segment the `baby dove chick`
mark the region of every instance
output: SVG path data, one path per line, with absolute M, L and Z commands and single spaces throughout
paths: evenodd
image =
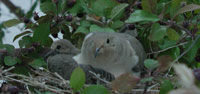
M 122 33 L 106 32 L 91 32 L 93 33 L 89 33 L 85 38 L 81 49 L 81 53 L 73 57 L 78 63 L 79 64 L 88 64 L 92 66 L 93 67 L 103 69 L 113 74 L 114 74 L 115 77 L 117 77 L 122 74 L 129 72 L 132 72 L 133 68 L 135 72 L 140 71 L 142 71 L 139 69 L 142 69 L 144 60 L 146 57 L 145 52 L 142 45 L 141 44 L 137 39 L 127 34 Z
M 60 53 L 66 54 L 75 55 L 81 52 L 80 51 L 80 50 L 75 47 L 70 41 L 63 39 L 59 40 L 58 40 L 54 42 L 51 46 L 51 50 L 52 49 Z
M 80 50 L 75 47 L 70 41 L 63 39 L 59 40 L 58 40 L 53 43 L 52 43 L 51 47 L 51 51 L 46 55 L 47 67 L 51 72 L 56 72 L 62 76 L 63 78 L 68 79 L 69 79 L 71 74 L 76 67 L 78 67 L 78 64 L 71 58 L 75 55 L 81 52 L 80 51 Z
M 68 80 L 69 79 L 70 79 L 71 74 L 76 67 L 81 67 L 84 71 L 86 75 L 86 77 L 87 83 L 91 83 L 94 81 L 90 81 L 93 79 L 94 75 L 93 75 L 89 72 L 91 71 L 102 76 L 108 81 L 110 81 L 114 79 L 114 76 L 111 76 L 113 75 L 101 69 L 94 68 L 89 65 L 81 65 L 77 64 L 77 63 L 72 57 L 77 54 L 80 53 L 80 50 L 78 49 L 67 40 L 62 39 L 54 42 L 51 47 L 52 51 L 47 54 L 47 61 L 48 69 L 52 72 L 56 72 L 64 78 Z

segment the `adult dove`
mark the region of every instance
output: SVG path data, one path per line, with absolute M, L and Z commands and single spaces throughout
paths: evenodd
M 93 33 L 89 33 L 84 39 L 83 44 L 81 48 L 81 53 L 73 57 L 78 63 L 79 64 L 88 64 L 95 68 L 100 68 L 111 73 L 116 77 L 120 76 L 122 74 L 130 72 L 133 73 L 131 72 L 139 73 L 143 68 L 143 63 L 146 57 L 145 52 L 141 43 L 134 37 L 133 37 L 130 35 L 122 33 L 108 32 L 91 32 Z
M 110 81 L 114 79 L 114 76 L 111 74 L 101 69 L 91 67 L 90 65 L 84 65 L 80 64 L 80 66 L 72 57 L 77 54 L 80 53 L 80 50 L 76 48 L 72 43 L 67 40 L 63 39 L 62 39 L 54 42 L 51 47 L 52 51 L 48 53 L 46 57 L 47 57 L 47 63 L 48 69 L 52 72 L 56 72 L 64 78 L 68 80 L 69 80 L 71 75 L 73 71 L 76 67 L 81 67 L 84 71 L 86 75 L 86 79 L 87 83 L 93 83 L 92 80 L 94 79 L 94 75 L 90 72 L 96 73 L 94 74 L 99 74 L 101 78 L 105 78 L 108 81 Z

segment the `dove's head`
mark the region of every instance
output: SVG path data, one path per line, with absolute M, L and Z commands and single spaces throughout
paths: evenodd
M 104 32 L 97 32 L 95 33 L 91 33 L 86 36 L 84 45 L 88 47 L 85 48 L 90 48 L 86 50 L 89 51 L 88 54 L 92 54 L 92 57 L 102 59 L 100 58 L 105 59 L 105 57 L 107 58 L 111 58 L 116 52 L 118 48 L 119 42 L 119 40 L 117 36 L 113 36 L 112 33 Z
M 51 47 L 51 51 L 50 51 L 45 55 L 45 59 L 46 59 L 50 56 L 52 56 L 58 54 L 66 54 L 75 55 L 81 52 L 80 51 L 80 50 L 75 47 L 70 41 L 63 39 L 59 40 L 58 40 L 53 43 L 52 43 Z
M 51 46 L 51 49 L 57 52 L 62 53 L 69 53 L 74 49 L 75 49 L 74 45 L 69 41 L 64 39 L 60 39 L 62 40 L 58 40 L 54 42 Z

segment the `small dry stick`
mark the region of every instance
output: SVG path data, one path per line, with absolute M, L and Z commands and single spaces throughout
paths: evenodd
M 146 54 L 148 55 L 160 53 L 168 50 L 173 48 L 178 47 L 183 45 L 188 44 L 188 42 L 184 42 L 177 45 L 173 46 L 172 46 L 162 50 L 150 53 Z
M 101 78 L 95 73 L 91 71 L 89 71 L 90 73 L 96 77 L 96 79 L 101 81 L 107 84 L 109 84 L 109 82 Z

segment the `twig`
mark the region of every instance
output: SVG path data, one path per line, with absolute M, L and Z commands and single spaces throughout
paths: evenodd
M 60 92 L 72 93 L 67 90 L 62 90 L 52 86 L 46 85 L 42 83 L 28 80 L 26 81 L 28 82 L 22 81 L 26 79 L 19 80 L 14 78 L 6 77 L 5 76 L 5 80 L 9 81 L 13 81 L 25 84 L 36 87 L 44 88 L 43 89 L 51 91 L 55 93 L 62 93 Z
M 149 87 L 147 90 L 148 91 L 157 86 L 158 85 L 160 84 L 158 83 L 156 84 L 155 84 Z
M 148 55 L 160 53 L 168 50 L 173 48 L 178 47 L 183 45 L 188 44 L 188 42 L 184 42 L 177 45 L 173 46 L 172 46 L 162 50 L 150 53 L 146 54 Z
M 25 85 L 28 92 L 28 94 L 31 94 L 30 90 L 27 84 Z
M 30 70 L 33 71 L 35 73 L 41 76 L 42 76 L 47 79 L 46 79 L 49 83 L 52 83 L 61 86 L 61 87 L 66 87 L 66 88 L 69 88 L 69 81 L 63 80 L 63 78 L 61 78 L 61 76 L 59 74 L 51 73 L 51 72 L 49 72 L 48 70 L 46 70 L 45 74 L 42 74 L 42 73 L 33 70 Z M 49 76 L 49 75 L 52 75 L 52 76 Z M 57 78 L 59 78 L 58 80 Z M 49 75 L 46 74 L 49 74 Z M 63 84 L 64 81 L 64 84 Z M 52 76 L 53 76 L 53 77 Z M 60 76 L 60 77 L 59 76 Z M 64 85 L 64 86 L 63 86 Z
M 160 23 L 167 25 L 168 25 L 173 28 L 176 29 L 176 28 L 184 31 L 189 35 L 190 35 L 192 39 L 193 41 L 193 36 L 190 31 L 189 29 L 188 31 L 188 29 L 178 25 L 178 24 L 171 22 L 173 21 L 167 22 L 161 21 Z
M 179 29 L 183 30 L 188 34 L 191 36 L 191 37 L 193 41 L 193 36 L 189 30 L 185 28 L 174 23 L 172 26 L 173 27 L 177 27 Z
M 149 44 L 150 48 L 150 51 L 153 52 L 152 46 L 150 40 L 149 42 L 150 46 Z
M 173 64 L 171 64 L 166 74 L 165 75 L 166 78 L 168 76 L 170 71 L 171 71 L 172 67 Z
M 143 92 L 145 90 L 143 89 L 132 89 L 133 92 Z M 160 92 L 160 90 L 154 90 L 150 89 L 152 90 L 147 90 L 147 92 Z
M 96 24 L 103 27 L 105 26 L 103 22 L 97 20 L 88 16 L 86 16 L 86 20 L 94 24 Z
M 62 77 L 56 72 L 57 73 L 54 73 L 58 78 L 64 81 L 66 80 Z
M 109 82 L 101 78 L 95 73 L 91 71 L 88 72 L 95 76 L 96 79 L 101 81 L 107 84 L 109 84 Z
M 23 12 L 20 8 L 15 6 L 12 2 L 9 1 L 11 0 L 1 0 L 11 12 L 15 14 L 18 18 L 20 18 L 24 17 L 25 14 Z
M 12 73 L 8 72 L 14 68 L 15 67 L 11 67 L 9 68 L 2 71 L 4 72 L 1 72 L 5 75 L 0 75 L 1 78 L 6 81 L 12 81 L 24 84 L 27 86 L 28 93 L 31 94 L 30 90 L 28 89 L 28 85 L 30 86 L 37 87 L 41 87 L 39 88 L 43 89 L 56 93 L 72 93 L 72 91 L 68 90 L 67 91 L 65 87 L 67 86 L 61 87 L 65 89 L 62 89 L 55 86 L 58 85 L 58 84 L 63 82 L 63 80 L 56 79 L 56 78 L 50 80 L 54 80 L 54 84 L 56 84 L 56 85 L 52 85 L 52 86 L 45 83 L 47 82 L 42 82 L 39 80 L 32 78 L 32 76 L 28 77 L 28 76 Z M 53 75 L 45 75 L 39 74 L 42 75 L 43 78 L 54 78 L 52 77 L 51 76 Z M 46 76 L 50 76 L 50 77 L 48 77 Z M 36 73 L 38 72 L 33 72 Z M 66 80 L 65 82 L 67 82 Z
M 61 84 L 63 85 L 63 84 L 67 86 L 68 85 L 69 86 L 69 81 L 67 81 L 61 76 L 56 72 L 55 74 L 58 78 L 62 80 Z M 67 87 L 69 88 L 71 87 Z
M 3 71 L 2 70 L 2 74 L 3 74 L 15 68 L 15 66 L 13 66 Z
M 147 82 L 145 83 L 145 87 L 143 93 L 143 94 L 147 94 L 147 90 L 149 85 L 149 82 Z
M 189 51 L 191 50 L 191 49 L 196 43 L 199 39 L 200 37 L 200 35 L 198 35 L 196 39 L 195 39 L 187 50 L 186 50 L 179 56 L 173 61 L 173 63 L 176 62 Z
M 191 50 L 192 48 L 196 43 L 199 39 L 200 37 L 200 35 L 198 35 L 196 39 L 195 39 L 187 50 L 186 50 L 179 56 L 173 61 L 169 69 L 168 70 L 168 71 L 165 75 L 165 77 L 167 77 L 172 68 L 172 67 L 175 62 L 178 62 L 179 59 L 184 56 L 187 52 Z

